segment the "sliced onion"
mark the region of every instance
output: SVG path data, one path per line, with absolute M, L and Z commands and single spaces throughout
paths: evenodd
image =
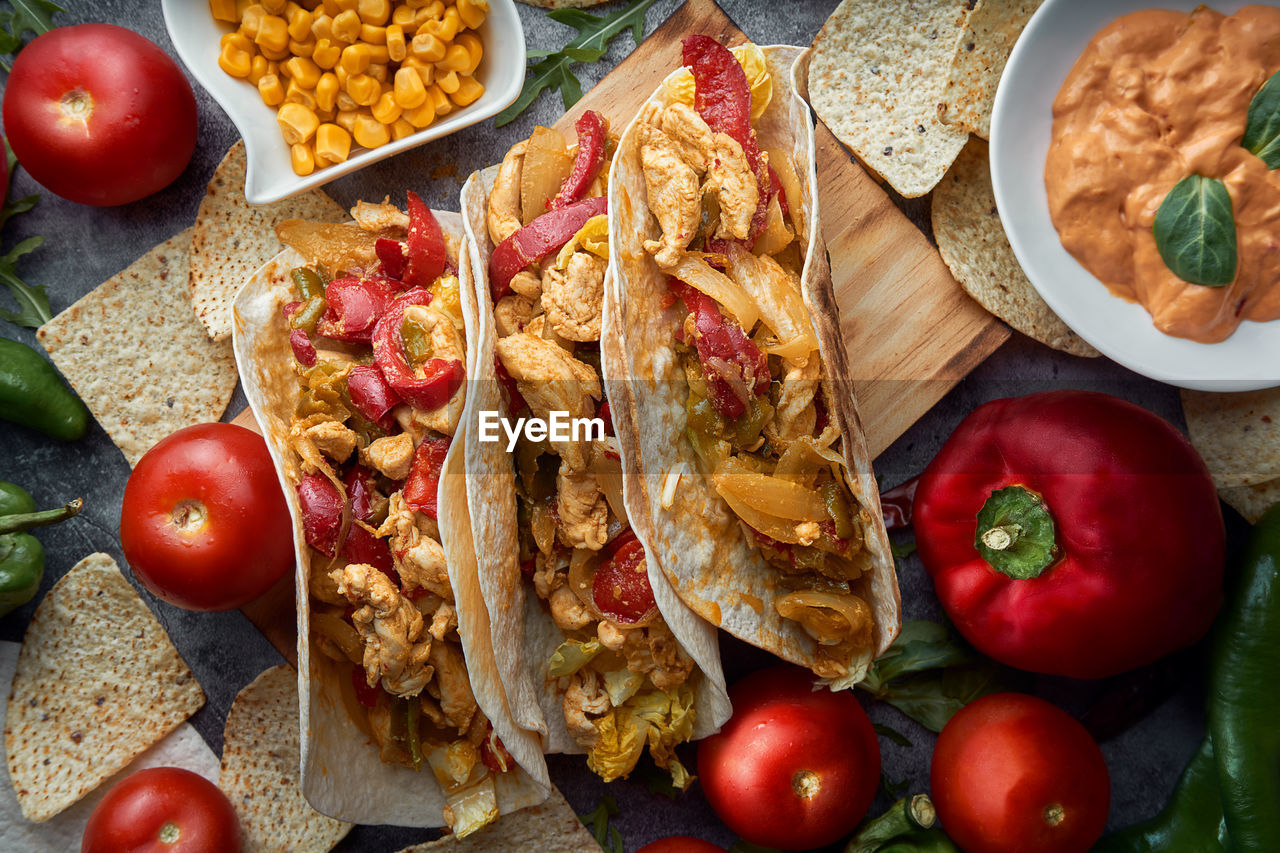
M 758 309 L 760 318 L 774 333 L 778 340 L 769 350 L 793 361 L 803 361 L 809 352 L 817 349 L 817 339 L 797 282 L 790 273 L 770 257 L 757 257 L 735 242 L 728 245 L 729 275 Z
M 615 518 L 626 521 L 627 517 L 625 505 L 623 499 L 622 474 L 620 459 L 611 458 L 605 454 L 596 452 L 593 456 L 590 471 L 594 475 L 597 486 L 605 498 Z
M 748 507 L 756 513 L 794 522 L 825 521 L 829 517 L 824 499 L 818 491 L 782 478 L 749 470 L 734 458 L 730 458 L 717 469 L 712 478 L 717 490 L 737 510 L 737 505 Z M 794 529 L 789 541 L 795 541 Z M 754 528 L 751 519 L 743 517 Z
M 567 583 L 571 590 L 592 616 L 597 620 L 603 617 L 594 602 L 593 594 L 595 575 L 600 563 L 599 553 L 585 549 L 574 549 L 570 559 Z
M 867 603 L 855 595 L 813 591 L 800 591 L 781 596 L 774 605 L 781 617 L 799 622 L 808 634 L 821 645 L 837 645 L 852 639 L 869 644 L 874 618 Z
M 697 256 L 685 255 L 678 264 L 667 272 L 710 297 L 729 311 L 746 333 L 750 333 L 760 316 L 760 310 L 750 296 L 735 282 Z
M 805 215 L 804 199 L 800 182 L 792 157 L 781 148 L 768 148 L 767 152 L 769 164 L 777 175 L 787 198 L 791 218 L 797 233 L 803 241 L 805 233 L 804 215 Z
M 703 365 L 709 372 L 722 379 L 734 395 L 738 399 L 745 405 L 749 403 L 752 397 L 750 390 L 747 386 L 740 369 L 723 358 L 712 356 L 704 360 Z

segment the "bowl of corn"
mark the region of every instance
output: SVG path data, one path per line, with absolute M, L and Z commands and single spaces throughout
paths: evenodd
M 249 203 L 262 204 L 286 198 L 398 153 L 494 116 L 518 97 L 526 71 L 523 29 L 512 0 L 161 0 L 167 29 L 181 60 L 233 121 L 245 141 L 247 162 L 245 194 Z

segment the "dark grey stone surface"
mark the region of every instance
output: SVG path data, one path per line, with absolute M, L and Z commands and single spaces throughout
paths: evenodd
M 4 229 L 4 247 L 33 234 L 46 235 L 46 245 L 21 262 L 21 273 L 28 282 L 48 284 L 55 313 L 193 221 L 208 178 L 237 133 L 221 110 L 197 85 L 201 133 L 195 157 L 178 181 L 155 196 L 118 209 L 81 207 L 45 192 L 40 206 Z M 38 532 L 49 554 L 42 592 L 86 553 L 105 550 L 124 564 L 118 541 L 120 499 L 130 471 L 126 461 L 96 424 L 83 441 L 66 445 L 0 421 L 0 478 L 25 485 L 42 506 L 54 506 L 77 494 L 85 498 L 85 511 L 73 521 Z M 899 440 L 876 463 L 885 484 L 894 484 L 919 472 L 966 413 L 984 400 L 1054 387 L 1089 387 L 1121 395 L 1182 423 L 1175 389 L 1142 379 L 1109 362 L 1066 357 L 1017 335 Z M 1144 720 L 1103 745 L 1113 781 L 1111 824 L 1122 825 L 1155 813 L 1203 732 L 1202 694 L 1194 655 L 1190 657 L 1179 689 Z M 485 123 L 328 185 L 328 190 L 343 204 L 414 188 L 434 206 L 455 210 L 461 182 L 472 170 L 496 161 L 538 123 L 550 124 L 562 109 L 558 96 L 544 95 L 525 115 L 502 129 Z M 142 591 L 207 691 L 208 703 L 192 720 L 215 751 L 221 751 L 223 721 L 236 692 L 280 657 L 239 612 L 196 615 L 163 603 Z M 698 787 L 673 801 L 651 792 L 639 778 L 603 786 L 578 757 L 550 757 L 552 776 L 578 811 L 589 811 L 605 793 L 617 798 L 622 811 L 616 821 L 629 851 L 666 834 L 687 833 L 729 846 L 735 838 L 710 812 Z M 836 2 L 827 0 L 780 3 L 722 0 L 723 7 L 751 38 L 762 43 L 809 43 Z M 912 792 L 926 790 L 932 736 L 887 706 L 867 702 L 872 718 L 906 733 L 914 746 L 903 748 L 882 739 L 885 776 L 892 781 L 909 780 Z M 172 54 L 157 0 L 61 0 L 72 10 L 57 22 L 103 21 L 122 24 L 147 36 Z M 905 618 L 939 618 L 940 610 L 920 563 L 913 557 L 904 560 L 902 586 Z M 358 827 L 339 849 L 388 852 L 435 835 L 432 831 Z M 559 47 L 573 34 L 535 9 L 520 7 L 530 49 Z M 1034 689 L 1079 714 L 1100 691 L 1100 685 L 1040 679 Z M 731 676 L 769 663 L 770 658 L 727 638 L 723 645 Z M 599 64 L 580 69 L 585 90 L 633 48 L 624 34 Z M 20 641 L 35 602 L 0 620 L 0 638 Z M 679 3 L 660 0 L 648 12 L 646 32 L 652 32 Z M 927 233 L 927 202 L 904 203 L 904 208 Z M 20 169 L 12 189 L 17 197 L 40 190 Z M 36 345 L 33 332 L 2 323 L 2 334 Z M 240 393 L 228 408 L 228 419 L 245 406 Z M 207 14 L 206 2 L 190 0 L 191 14 Z

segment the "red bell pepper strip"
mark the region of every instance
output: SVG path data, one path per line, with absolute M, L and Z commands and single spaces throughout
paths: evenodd
M 730 50 L 709 36 L 698 34 L 686 37 L 681 44 L 684 64 L 690 69 L 695 81 L 695 109 L 713 132 L 723 132 L 739 143 L 757 179 L 759 199 L 747 243 L 749 247 L 764 229 L 773 185 L 765 159 L 751 124 L 751 91 L 745 72 Z
M 611 436 L 615 434 L 610 403 L 606 399 L 600 405 L 597 411 L 597 417 L 603 422 L 606 435 Z
M 296 360 L 305 367 L 313 367 L 317 361 L 317 352 L 308 334 L 302 329 L 292 329 L 289 336 L 290 345 Z
M 403 490 L 404 499 L 410 508 L 424 514 L 433 519 L 437 518 L 437 497 L 441 472 L 450 444 L 450 438 L 432 435 L 424 439 L 416 450 L 411 469 Z
M 698 352 L 712 405 L 721 416 L 730 421 L 738 419 L 746 412 L 746 401 L 734 389 L 735 385 L 744 386 L 749 394 L 760 396 L 768 390 L 771 380 L 766 356 L 745 334 L 737 322 L 723 316 L 715 300 L 683 282 L 675 281 L 671 287 L 685 303 L 694 317 L 695 329 L 694 345 Z M 731 371 L 740 381 L 732 384 L 726 374 Z
M 461 361 L 432 358 L 420 367 L 422 374 L 418 374 L 409 363 L 405 352 L 401 331 L 406 309 L 412 305 L 429 305 L 433 294 L 422 288 L 414 288 L 395 298 L 376 325 L 373 335 L 374 360 L 390 388 L 405 402 L 421 410 L 430 410 L 438 408 L 449 400 L 460 386 L 466 375 Z
M 511 280 L 522 270 L 563 247 L 591 217 L 607 212 L 607 197 L 594 197 L 575 202 L 564 207 L 541 215 L 514 233 L 495 248 L 490 259 L 490 283 L 492 299 L 495 303 L 508 293 Z
M 384 419 L 393 408 L 402 403 L 401 399 L 386 382 L 378 367 L 357 365 L 351 368 L 347 378 L 348 393 L 355 408 L 368 421 L 385 426 Z
M 360 666 L 354 666 L 351 671 L 351 677 L 356 699 L 362 707 L 372 708 L 376 707 L 381 689 L 380 685 L 368 686 L 366 671 Z
M 391 279 L 402 282 L 406 263 L 405 245 L 402 241 L 386 238 L 378 238 L 375 244 L 375 251 L 380 263 L 381 272 Z
M 655 597 L 648 578 L 644 547 L 629 528 L 618 535 L 608 550 L 608 556 L 596 572 L 593 582 L 592 598 L 597 608 L 610 619 L 624 624 L 638 621 L 656 607 Z
M 1197 452 L 1177 429 L 1156 415 L 1125 400 L 1096 392 L 1060 390 L 989 402 L 969 414 L 920 477 L 913 512 L 919 555 L 953 624 L 978 650 L 998 661 L 1026 670 L 1076 678 L 1101 678 L 1134 669 L 1199 640 L 1209 628 L 1221 601 L 1225 554 L 1224 524 L 1213 480 Z
M 431 210 L 416 193 L 409 191 L 406 196 L 410 223 L 405 248 L 406 261 L 403 273 L 403 280 L 408 287 L 430 287 L 443 272 L 447 262 L 447 249 L 442 229 Z
M 495 353 L 495 370 L 497 379 L 506 395 L 508 404 L 508 410 L 510 414 L 516 414 L 528 407 L 523 397 L 520 393 L 515 379 L 508 373 L 499 356 Z
M 393 561 L 388 543 L 378 538 L 360 525 L 352 522 L 343 549 L 343 555 L 352 563 L 362 563 L 371 565 L 396 580 Z M 360 465 L 353 465 L 343 478 L 353 519 L 368 521 L 373 511 L 373 501 L 372 472 Z
M 561 209 L 582 198 L 595 180 L 604 164 L 606 154 L 605 144 L 608 127 L 607 120 L 599 113 L 588 109 L 575 123 L 578 139 L 578 150 L 572 167 L 556 196 L 548 201 L 546 209 L 550 211 Z
M 334 279 L 326 288 L 327 309 L 317 324 L 316 333 L 324 337 L 351 343 L 368 343 L 371 339 L 374 327 L 396 295 L 396 289 L 388 278 L 378 276 L 372 277 Z
M 307 544 L 329 557 L 336 556 L 337 542 L 341 527 L 344 499 L 332 482 L 321 473 L 311 473 L 303 476 L 297 487 L 303 519 L 304 533 Z

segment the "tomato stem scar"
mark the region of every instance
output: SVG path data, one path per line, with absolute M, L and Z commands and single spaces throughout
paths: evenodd
M 158 833 L 158 837 L 161 842 L 165 844 L 172 844 L 177 842 L 181 835 L 181 829 L 176 823 L 169 821 L 162 825 Z
M 184 499 L 175 506 L 172 515 L 173 524 L 179 533 L 194 534 L 204 527 L 207 522 L 208 516 L 207 509 L 203 503 L 190 499 Z
M 1045 821 L 1051 826 L 1057 826 L 1061 824 L 1065 818 L 1065 808 L 1060 804 L 1055 803 L 1050 805 L 1045 808 L 1043 816 Z
M 794 792 L 803 799 L 811 799 L 817 795 L 821 788 L 821 778 L 811 770 L 799 770 L 793 775 L 792 786 Z

